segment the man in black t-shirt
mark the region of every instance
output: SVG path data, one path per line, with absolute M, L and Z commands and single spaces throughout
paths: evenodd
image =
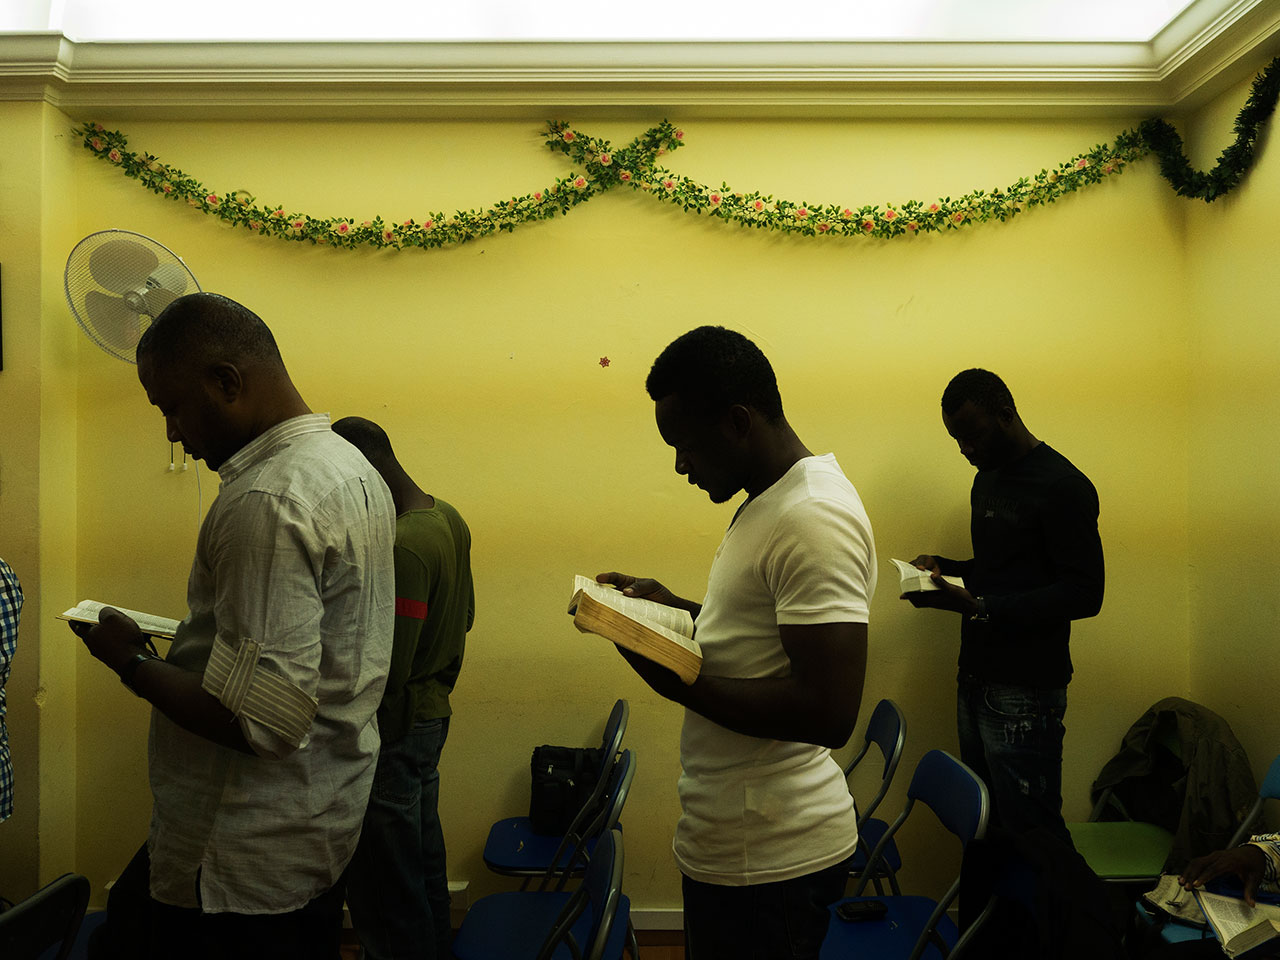
M 1070 845 L 1070 837 L 1061 814 L 1061 771 L 1066 689 L 1073 671 L 1068 648 L 1071 620 L 1095 616 L 1101 607 L 1104 583 L 1103 555 L 1097 527 L 1098 498 L 1091 481 L 1064 457 L 1033 436 L 1021 420 L 1007 386 L 992 372 L 972 368 L 953 377 L 942 397 L 943 423 L 966 459 L 978 469 L 971 492 L 973 559 L 957 561 L 934 555 L 918 555 L 914 565 L 931 572 L 939 590 L 905 595 L 915 606 L 950 610 L 962 614 L 957 711 L 961 759 L 982 776 L 991 791 L 992 821 L 1018 833 L 1043 824 Z M 943 575 L 964 577 L 964 588 L 943 581 Z

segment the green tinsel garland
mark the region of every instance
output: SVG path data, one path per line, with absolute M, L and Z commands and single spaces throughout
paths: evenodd
M 581 166 L 547 187 L 481 208 L 446 215 L 438 211 L 416 220 L 391 221 L 312 216 L 258 204 L 248 191 L 211 192 L 195 179 L 148 154 L 129 152 L 125 135 L 88 121 L 76 129 L 88 149 L 156 193 L 183 201 L 228 223 L 282 239 L 344 247 L 433 248 L 457 244 L 564 213 L 610 187 L 625 185 L 691 211 L 748 226 L 808 236 L 864 236 L 884 238 L 957 229 L 976 223 L 1006 220 L 1122 171 L 1130 163 L 1152 153 L 1177 194 L 1210 202 L 1234 188 L 1252 164 L 1259 129 L 1274 111 L 1280 91 L 1280 58 L 1274 59 L 1254 81 L 1249 98 L 1235 121 L 1236 138 L 1207 173 L 1192 169 L 1177 131 L 1164 120 L 1151 119 L 1117 136 L 1113 147 L 1106 144 L 1002 189 L 974 191 L 961 197 L 880 205 L 809 204 L 699 183 L 657 165 L 657 159 L 682 146 L 684 134 L 665 120 L 620 149 L 559 122 L 548 123 L 547 145 Z

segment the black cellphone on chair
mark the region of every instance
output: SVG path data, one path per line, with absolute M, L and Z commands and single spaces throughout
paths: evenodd
M 887 905 L 881 900 L 861 900 L 859 901 L 848 901 L 838 904 L 835 909 L 836 915 L 845 921 L 852 922 L 872 921 L 883 919 L 887 912 Z

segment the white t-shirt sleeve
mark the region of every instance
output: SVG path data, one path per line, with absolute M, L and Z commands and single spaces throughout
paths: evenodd
M 875 562 L 873 541 L 865 513 L 844 500 L 809 498 L 792 505 L 780 518 L 772 533 L 773 546 L 766 554 L 764 574 L 775 600 L 776 619 L 779 626 L 844 622 L 868 623 L 870 602 L 875 580 Z

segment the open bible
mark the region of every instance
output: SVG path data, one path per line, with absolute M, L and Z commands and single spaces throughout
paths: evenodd
M 134 620 L 144 634 L 154 637 L 173 640 L 180 621 L 140 612 L 109 604 L 91 600 L 84 600 L 57 616 L 63 620 L 98 624 L 101 609 L 110 606 Z
M 1191 892 L 1205 917 L 1217 936 L 1226 955 L 1233 958 L 1273 955 L 1280 933 L 1280 906 L 1260 903 L 1251 907 L 1242 899 L 1197 889 Z
M 937 590 L 941 589 L 931 580 L 931 575 L 928 571 L 919 569 L 912 564 L 898 559 L 889 560 L 896 568 L 900 581 L 902 593 Z M 955 576 L 943 576 L 944 581 L 963 588 L 964 584 L 963 578 Z
M 1260 901 L 1256 907 L 1251 907 L 1241 898 L 1198 889 L 1187 891 L 1179 884 L 1176 876 L 1167 874 L 1161 876 L 1155 889 L 1143 895 L 1144 900 L 1153 907 L 1166 913 L 1181 922 L 1200 927 L 1211 926 L 1226 956 L 1236 958 L 1271 955 L 1280 937 L 1280 905 Z
M 574 579 L 574 590 L 568 611 L 573 616 L 575 625 L 580 631 L 599 635 L 672 670 L 686 684 L 692 684 L 698 676 L 702 660 L 700 648 L 693 638 L 694 626 L 689 612 L 634 597 L 628 597 L 611 585 L 598 583 L 594 579 L 579 575 Z

